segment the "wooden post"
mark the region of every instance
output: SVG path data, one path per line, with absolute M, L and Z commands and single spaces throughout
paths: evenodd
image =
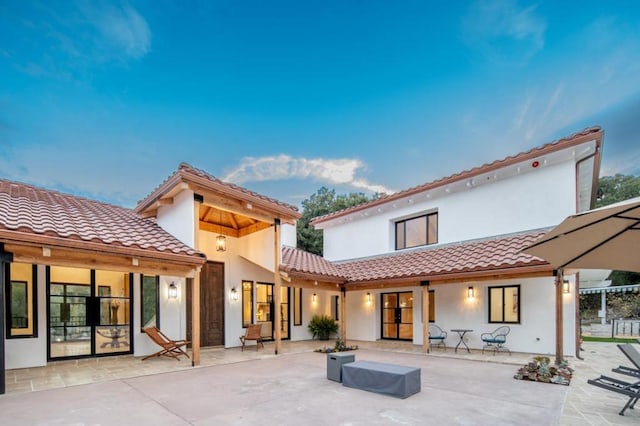
M 340 296 L 340 302 L 339 300 L 340 308 L 340 325 L 341 337 L 342 343 L 346 345 L 346 289 L 341 287 Z
M 201 334 L 200 305 L 200 277 L 201 267 L 196 268 L 192 282 L 191 300 L 192 314 L 192 366 L 200 365 L 200 340 Z M 200 206 L 203 201 L 203 197 L 194 193 L 193 232 L 194 232 L 193 239 L 194 248 L 200 250 L 199 241 L 199 214 Z M 185 291 L 186 289 L 187 281 L 185 278 Z
M 556 274 L 555 289 L 556 313 L 556 354 L 555 361 L 558 365 L 562 360 L 564 355 L 563 334 L 563 270 L 559 269 Z
M 281 232 L 280 227 L 280 219 L 276 218 L 274 222 L 274 281 L 273 298 L 275 305 L 275 313 L 274 317 L 275 329 L 275 354 L 278 355 L 281 351 L 281 315 L 280 311 L 281 295 L 281 278 L 279 269 L 280 267 L 281 247 L 280 236 Z
M 422 295 L 422 305 L 423 339 L 423 353 L 430 353 L 429 346 L 429 286 L 428 282 L 424 283 L 425 282 L 421 283 Z
M 576 337 L 575 335 L 576 348 L 575 355 L 577 359 L 582 359 L 580 355 L 581 347 L 582 330 L 581 329 L 580 307 L 579 294 L 580 283 L 579 276 L 579 272 L 577 272 L 575 276 L 575 282 L 574 289 L 575 293 L 574 295 L 575 317 L 575 329 Z
M 201 331 L 200 316 L 200 268 L 198 268 L 192 281 L 193 284 L 191 293 L 192 297 L 192 343 L 192 366 L 200 365 L 200 335 Z

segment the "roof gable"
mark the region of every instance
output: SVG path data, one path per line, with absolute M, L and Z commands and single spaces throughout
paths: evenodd
M 423 184 L 389 195 L 383 196 L 369 202 L 314 218 L 310 223 L 314 226 L 321 225 L 356 212 L 371 211 L 384 205 L 391 204 L 402 199 L 407 199 L 411 202 L 411 197 L 424 192 L 444 189 L 448 190 L 451 186 L 459 183 L 464 186 L 469 188 L 479 184 L 479 176 L 494 173 L 509 166 L 514 167 L 521 162 L 533 161 L 547 155 L 591 141 L 596 140 L 596 146 L 593 153 L 588 153 L 588 155 L 596 154 L 596 160 L 593 165 L 593 179 L 590 199 L 595 200 L 595 184 L 597 180 L 599 165 L 600 146 L 603 136 L 603 132 L 600 127 L 594 126 L 536 148 L 486 164 Z

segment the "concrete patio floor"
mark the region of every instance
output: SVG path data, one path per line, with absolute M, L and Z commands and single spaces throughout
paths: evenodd
M 142 362 L 140 358 L 126 356 L 50 363 L 47 367 L 7 371 L 7 395 L 0 396 L 0 425 L 118 424 L 123 425 L 152 424 L 156 425 L 259 424 L 271 425 L 304 424 L 320 425 L 329 424 L 357 425 L 392 424 L 627 425 L 640 425 L 640 407 L 627 410 L 624 417 L 617 414 L 626 402 L 626 397 L 586 384 L 588 379 L 604 374 L 616 376 L 610 368 L 630 364 L 614 344 L 584 343 L 583 360 L 573 359 L 569 362 L 576 371 L 570 386 L 555 385 L 514 380 L 512 375 L 534 355 L 528 354 L 487 354 L 435 350 L 432 354 L 424 355 L 418 345 L 386 342 L 349 342 L 361 346 L 355 353 L 356 360 L 382 361 L 421 368 L 422 391 L 404 400 L 348 388 L 326 379 L 326 355 L 312 352 L 322 344 L 318 342 L 285 342 L 281 355 L 275 357 L 273 344 L 266 344 L 265 350 L 209 349 L 202 351 L 202 365 L 193 369 L 188 360 L 154 359 Z

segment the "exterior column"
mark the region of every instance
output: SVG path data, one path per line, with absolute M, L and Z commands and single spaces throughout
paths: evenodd
M 606 292 L 603 288 L 603 290 L 600 290 L 601 300 L 601 315 L 602 313 L 601 320 L 601 325 L 606 325 L 606 316 L 607 318 L 606 312 L 607 308 L 606 307 Z
M 342 343 L 346 345 L 346 289 L 342 288 L 340 292 L 340 299 L 339 303 L 340 307 L 340 331 Z
M 200 313 L 200 268 L 198 268 L 192 281 L 192 304 L 191 302 L 192 310 L 192 366 L 200 365 L 200 338 L 201 334 Z
M 561 269 L 557 271 L 555 285 L 556 314 L 556 354 L 555 361 L 557 365 L 562 361 L 564 353 L 564 348 L 563 341 L 564 337 L 563 332 L 563 270 Z
M 199 266 L 195 271 L 194 277 L 192 281 L 191 301 L 192 311 L 192 366 L 200 365 L 200 340 L 201 334 L 200 311 L 200 275 L 201 269 Z M 199 213 L 201 204 L 203 201 L 203 196 L 194 193 L 193 231 L 193 247 L 200 251 L 199 242 Z M 185 284 L 188 282 L 185 279 Z
M 580 355 L 582 334 L 580 312 L 580 300 L 579 296 L 580 282 L 580 276 L 578 271 L 575 276 L 574 295 L 575 317 L 575 326 L 576 334 L 575 338 L 576 346 L 575 355 L 577 359 L 582 359 Z
M 423 330 L 423 353 L 430 353 L 429 346 L 429 286 L 427 281 L 426 284 L 421 282 L 422 298 L 422 308 Z
M 275 354 L 278 355 L 281 351 L 281 315 L 280 311 L 281 295 L 281 278 L 279 270 L 280 269 L 281 247 L 281 238 L 280 219 L 275 218 L 274 221 L 274 282 L 273 297 L 275 305 L 274 326 L 275 324 Z
M 5 394 L 6 390 L 5 363 L 5 320 L 6 316 L 5 311 L 5 283 L 6 277 L 5 272 L 8 268 L 9 263 L 11 262 L 13 257 L 11 253 L 5 252 L 3 244 L 0 244 L 0 395 Z

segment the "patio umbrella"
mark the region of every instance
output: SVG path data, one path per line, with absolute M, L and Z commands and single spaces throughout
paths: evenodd
M 568 217 L 555 228 L 528 247 L 523 250 L 523 252 L 542 258 L 558 269 L 564 268 L 589 269 L 607 269 L 636 272 L 640 272 L 640 197 L 607 206 Z

